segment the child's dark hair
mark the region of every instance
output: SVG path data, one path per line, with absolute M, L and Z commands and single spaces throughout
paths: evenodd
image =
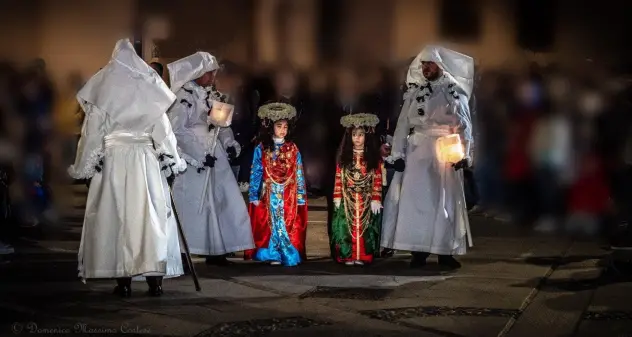
M 374 170 L 379 168 L 379 161 L 381 157 L 379 148 L 377 135 L 373 132 L 368 132 L 368 128 L 362 128 L 365 130 L 364 159 L 368 170 Z M 353 150 L 352 133 L 357 128 L 347 128 L 346 130 L 338 152 L 338 162 L 341 167 L 351 167 L 355 164 L 353 158 Z
M 274 151 L 274 139 L 273 141 L 274 133 L 274 126 L 275 122 L 265 119 L 267 120 L 261 121 L 263 122 L 259 131 L 258 140 L 262 145 L 264 151 Z M 288 123 L 288 130 L 286 135 L 285 140 L 290 140 L 292 127 L 292 120 L 287 120 L 283 119 Z

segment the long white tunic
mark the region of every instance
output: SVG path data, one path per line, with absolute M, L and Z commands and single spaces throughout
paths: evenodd
M 406 166 L 404 172 L 395 173 L 385 201 L 381 246 L 388 248 L 445 255 L 460 255 L 466 253 L 466 229 L 469 228 L 464 195 L 462 171 L 455 171 L 451 164 L 443 164 L 438 161 L 435 147 L 438 137 L 458 132 L 463 140 L 472 141 L 471 126 L 466 95 L 461 92 L 451 76 L 446 74 L 434 82 L 423 83 L 421 88 L 409 90 L 399 118 L 393 140 L 392 154 L 393 158 L 405 158 Z M 428 83 L 431 88 L 424 88 Z
M 109 115 L 91 105 L 84 121 L 75 164 L 68 171 L 76 179 L 92 179 L 86 204 L 86 210 L 79 253 L 79 276 L 84 279 L 95 278 L 112 278 L 142 276 L 178 276 L 183 274 L 179 238 L 175 220 L 171 207 L 168 187 L 165 176 L 161 169 L 162 165 L 174 163 L 172 167 L 176 172 L 186 168 L 184 161 L 178 156 L 176 140 L 166 113 L 153 125 L 143 130 L 124 128 L 112 120 Z M 160 154 L 167 154 L 173 157 L 161 163 L 158 158 Z M 100 160 L 104 163 L 100 173 L 95 168 Z
M 203 167 L 204 158 L 211 150 L 214 130 L 209 132 L 207 117 L 211 106 L 208 102 L 208 94 L 204 89 L 193 82 L 188 82 L 177 93 L 177 100 L 168 113 L 178 144 L 181 155 L 188 163 L 188 168 L 185 173 L 176 178 L 173 189 L 175 202 L 189 245 L 191 253 L 201 255 L 220 255 L 254 248 L 254 244 L 251 227 L 246 205 L 234 175 L 231 169 L 225 149 L 234 141 L 231 128 L 220 128 L 218 142 L 212 155 L 217 158 L 207 186 L 204 185 L 208 167 L 199 173 L 197 169 Z M 199 213 L 199 207 L 204 189 L 208 189 L 203 209 Z

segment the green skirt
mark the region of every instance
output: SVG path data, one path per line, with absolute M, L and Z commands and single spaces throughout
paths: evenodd
M 343 203 L 334 212 L 332 221 L 331 238 L 331 244 L 335 250 L 336 246 L 340 258 L 349 258 L 352 253 L 352 238 L 348 228 L 354 219 L 347 219 Z M 364 240 L 364 249 L 366 254 L 373 255 L 379 255 L 381 226 L 382 213 L 376 215 L 371 213 L 369 216 L 369 222 L 368 227 L 364 232 L 362 237 Z M 366 212 L 371 212 L 371 210 L 367 208 Z

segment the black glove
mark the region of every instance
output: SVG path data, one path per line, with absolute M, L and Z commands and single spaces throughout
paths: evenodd
M 467 168 L 469 167 L 469 163 L 468 159 L 465 158 L 452 165 L 455 171 L 457 171 L 461 169 Z
M 406 164 L 404 159 L 400 158 L 401 159 L 397 159 L 393 164 L 393 167 L 395 171 L 399 172 L 403 172 L 405 169 Z
M 208 154 L 207 154 L 203 163 L 202 163 L 204 167 L 201 167 L 197 169 L 197 172 L 200 173 L 206 169 L 205 167 L 213 168 L 216 160 L 217 160 L 217 158 Z
M 205 158 L 205 160 L 203 164 L 204 166 L 212 168 L 214 167 L 215 162 L 217 159 L 216 157 L 212 156 L 209 154 L 207 154 Z
M 226 150 L 229 160 L 233 160 L 237 157 L 236 150 L 234 146 L 230 146 L 232 147 L 228 147 Z

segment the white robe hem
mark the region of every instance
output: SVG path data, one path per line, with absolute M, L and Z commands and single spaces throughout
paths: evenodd
M 397 243 L 389 244 L 383 241 L 381 246 L 387 248 L 396 250 L 400 250 L 414 252 L 424 252 L 437 255 L 465 255 L 467 250 L 464 243 L 463 247 L 458 247 L 454 249 L 447 249 L 435 246 L 424 246 L 405 244 Z M 465 236 L 462 241 L 465 243 Z
M 253 249 L 255 248 L 255 245 L 241 245 L 243 246 L 239 246 L 227 248 L 223 250 L 218 250 L 220 251 L 214 250 L 212 251 L 200 249 L 190 249 L 190 253 L 193 254 L 197 255 L 212 256 L 222 255 L 230 253 L 243 251 Z

